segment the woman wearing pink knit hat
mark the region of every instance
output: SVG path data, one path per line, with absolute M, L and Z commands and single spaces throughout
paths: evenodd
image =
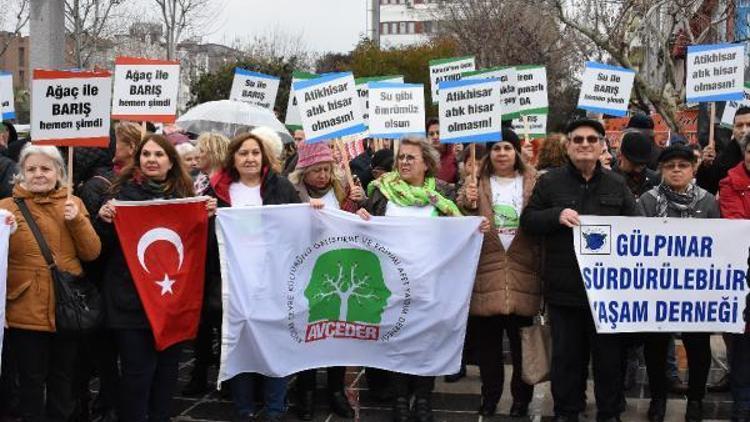
M 296 189 L 302 202 L 308 202 L 315 208 L 338 209 L 354 213 L 366 198 L 364 191 L 360 186 L 354 186 L 351 190 L 347 185 L 342 183 L 335 173 L 335 160 L 330 147 L 324 143 L 308 144 L 303 142 L 298 145 L 298 161 L 295 171 L 289 175 L 289 179 Z M 327 384 L 328 400 L 331 411 L 343 418 L 354 418 L 354 412 L 344 392 L 345 367 L 328 367 L 327 372 Z M 308 421 L 314 419 L 316 380 L 316 368 L 302 372 L 297 375 L 297 390 L 299 394 L 297 402 L 297 414 L 300 419 Z
M 302 202 L 309 202 L 314 208 L 321 208 L 326 207 L 354 213 L 366 199 L 365 193 L 361 186 L 355 185 L 350 188 L 349 184 L 344 184 L 337 174 L 334 157 L 330 147 L 324 143 L 308 144 L 304 142 L 298 146 L 298 162 L 295 170 L 288 178 L 297 190 Z

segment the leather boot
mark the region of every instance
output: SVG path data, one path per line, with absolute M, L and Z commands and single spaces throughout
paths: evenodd
M 666 406 L 666 398 L 654 398 L 651 399 L 647 415 L 649 422 L 662 422 L 665 420 Z
M 509 416 L 516 418 L 524 417 L 528 415 L 528 411 L 529 403 L 516 402 L 514 401 L 510 409 Z
M 485 397 L 482 397 L 482 401 L 479 409 L 478 414 L 482 416 L 491 416 L 495 415 L 497 407 L 498 401 L 499 400 L 489 399 Z
M 702 401 L 698 400 L 688 400 L 685 417 L 686 422 L 699 422 L 703 420 L 703 410 Z

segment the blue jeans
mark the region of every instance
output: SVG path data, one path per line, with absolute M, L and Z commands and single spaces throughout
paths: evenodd
M 258 413 L 254 401 L 254 375 L 262 379 L 265 407 L 268 416 L 278 416 L 284 414 L 285 410 L 287 379 L 283 378 L 267 377 L 259 374 L 247 373 L 241 373 L 232 378 L 230 382 L 231 392 L 236 411 L 241 417 Z
M 746 333 L 744 334 L 732 334 L 732 351 L 730 354 L 731 361 L 730 366 L 730 376 L 731 388 L 734 404 L 734 411 L 736 415 L 750 414 L 750 334 Z

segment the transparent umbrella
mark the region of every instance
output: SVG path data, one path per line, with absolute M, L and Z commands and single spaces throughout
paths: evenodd
M 176 125 L 186 131 L 199 134 L 203 132 L 218 132 L 230 137 L 250 130 L 256 127 L 263 126 L 269 127 L 277 132 L 285 144 L 293 142 L 293 139 L 284 126 L 275 116 L 271 110 L 242 102 L 227 100 L 220 100 L 203 103 L 189 110 L 176 120 Z

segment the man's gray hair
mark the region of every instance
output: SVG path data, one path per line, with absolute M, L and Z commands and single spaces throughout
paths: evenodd
M 63 158 L 57 147 L 45 145 L 36 145 L 28 142 L 21 150 L 18 161 L 18 172 L 13 180 L 14 184 L 25 182 L 23 168 L 27 158 L 32 155 L 42 155 L 52 160 L 58 175 L 58 186 L 66 181 L 66 170 Z

